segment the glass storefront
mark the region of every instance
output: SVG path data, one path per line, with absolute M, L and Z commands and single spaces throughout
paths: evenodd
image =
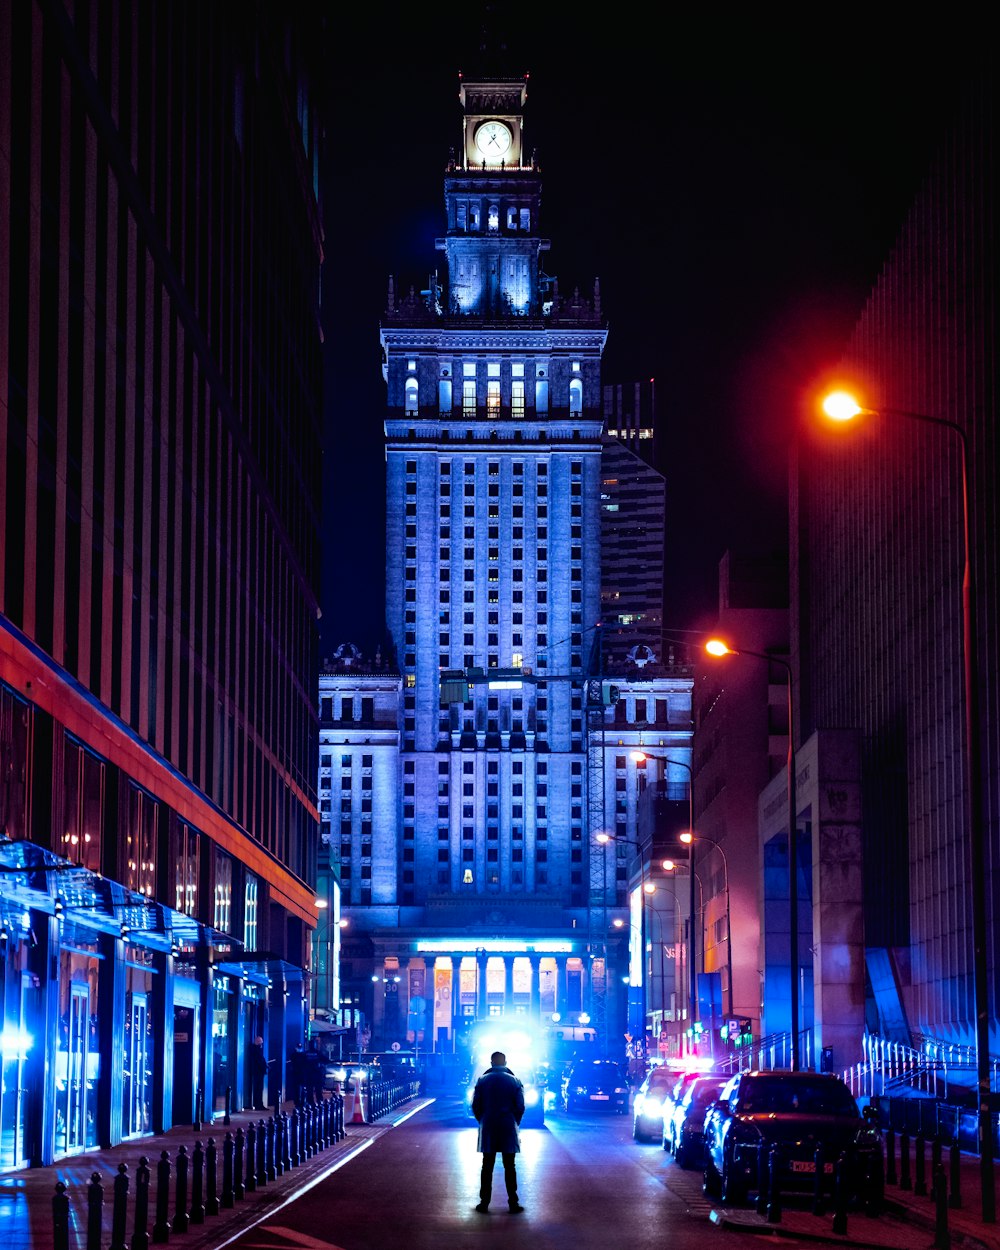
M 9 940 L 2 945 L 11 947 L 2 958 L 2 988 L 0 1046 L 0 1168 L 20 1167 L 25 1161 L 24 1147 L 28 1094 L 26 1083 L 26 1062 L 34 1041 L 28 1029 L 30 996 L 34 980 L 26 970 L 26 943 Z
M 57 1156 L 93 1149 L 97 1147 L 97 1103 L 100 1072 L 100 1053 L 98 1033 L 98 970 L 101 957 L 95 939 L 85 931 L 70 932 L 68 925 L 60 955 L 59 998 L 59 1028 L 55 1066 L 56 1099 L 55 1116 L 55 1152 Z
M 237 1001 L 233 992 L 231 978 L 216 973 L 213 984 L 211 1033 L 212 1037 L 212 1075 L 213 1105 L 216 1113 L 224 1113 L 226 1106 L 226 1091 L 233 1086 L 234 1070 L 232 1043 L 234 1034 L 232 1017 Z
M 124 1138 L 152 1133 L 153 1086 L 155 1055 L 153 1040 L 154 1034 L 152 1009 L 154 968 L 152 951 L 137 947 L 128 947 L 126 954 L 126 985 L 123 1060 L 123 1103 L 122 1130 Z

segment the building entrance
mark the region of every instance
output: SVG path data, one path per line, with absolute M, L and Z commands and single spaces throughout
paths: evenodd
M 179 1003 L 175 1001 L 174 1010 L 174 1053 L 173 1076 L 173 1125 L 192 1123 L 194 1118 L 196 1091 L 196 1077 L 199 1067 L 200 1008 L 194 1003 Z
M 59 1154 L 78 1153 L 96 1145 L 96 1131 L 94 1099 L 99 1055 L 96 1049 L 96 1038 L 92 1039 L 90 991 L 87 983 L 73 982 L 70 987 L 68 1011 L 63 1021 L 64 1043 L 57 1066 L 56 1149 Z
M 26 1162 L 24 1146 L 26 1113 L 28 1092 L 25 1086 L 26 1060 L 32 1042 L 26 1026 L 29 1013 L 29 998 L 33 980 L 29 974 L 22 972 L 18 981 L 14 981 L 15 999 L 8 1006 L 3 1018 L 2 1045 L 2 1067 L 0 1071 L 0 1168 L 17 1168 Z

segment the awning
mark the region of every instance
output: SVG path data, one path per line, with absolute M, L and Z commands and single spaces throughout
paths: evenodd
M 205 945 L 231 948 L 240 945 L 233 937 L 202 923 L 195 918 L 148 897 L 33 842 L 0 840 L 0 907 L 33 910 L 74 920 L 116 937 L 121 937 L 168 952 L 176 947 Z
M 289 962 L 271 952 L 261 951 L 244 951 L 243 953 L 214 964 L 215 971 L 227 975 L 241 978 L 257 984 L 270 985 L 280 980 L 284 982 L 302 981 L 305 975 L 304 970 L 299 966 Z

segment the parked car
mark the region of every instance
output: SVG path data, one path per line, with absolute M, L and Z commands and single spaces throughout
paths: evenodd
M 709 1074 L 706 1068 L 692 1068 L 679 1073 L 675 1069 L 672 1073 L 673 1082 L 664 1103 L 663 1110 L 663 1121 L 665 1125 L 669 1123 L 677 1107 L 694 1081 Z
M 524 1073 L 520 1072 L 516 1073 L 522 1082 L 525 1104 L 525 1109 L 520 1127 L 543 1127 L 545 1122 L 545 1075 L 530 1070 Z M 476 1083 L 481 1072 L 472 1076 L 467 1083 L 464 1099 L 467 1113 L 472 1118 L 472 1104 Z
M 568 1111 L 584 1108 L 613 1110 L 620 1114 L 627 1114 L 629 1107 L 629 1092 L 625 1074 L 617 1063 L 611 1060 L 591 1059 L 574 1063 L 563 1077 L 561 1091 L 561 1100 L 563 1108 Z
M 650 1141 L 659 1139 L 663 1130 L 663 1119 L 665 1102 L 675 1081 L 675 1073 L 661 1067 L 655 1067 L 644 1079 L 636 1092 L 633 1102 L 633 1139 L 637 1141 Z
M 862 1115 L 847 1085 L 838 1076 L 811 1072 L 757 1071 L 735 1074 L 706 1113 L 703 1130 L 705 1155 L 704 1190 L 709 1196 L 735 1206 L 747 1200 L 748 1190 L 759 1190 L 758 1160 L 763 1150 L 770 1159 L 772 1146 L 777 1146 L 778 1182 L 782 1191 L 815 1188 L 818 1150 L 823 1169 L 823 1188 L 833 1190 L 835 1163 L 844 1152 L 849 1160 L 849 1200 L 867 1202 L 872 1209 L 880 1204 L 884 1179 L 884 1156 L 882 1135 L 874 1120 Z
M 728 1076 L 702 1076 L 688 1084 L 687 1090 L 669 1118 L 663 1121 L 662 1141 L 663 1149 L 672 1151 L 679 1166 L 683 1168 L 702 1164 L 704 1157 L 703 1131 L 705 1116 L 709 1106 L 719 1097 L 729 1080 Z

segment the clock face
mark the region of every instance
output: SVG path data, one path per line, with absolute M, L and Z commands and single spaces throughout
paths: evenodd
M 480 153 L 487 159 L 501 159 L 511 147 L 512 135 L 510 128 L 504 122 L 493 120 L 482 123 L 475 132 L 475 144 Z

